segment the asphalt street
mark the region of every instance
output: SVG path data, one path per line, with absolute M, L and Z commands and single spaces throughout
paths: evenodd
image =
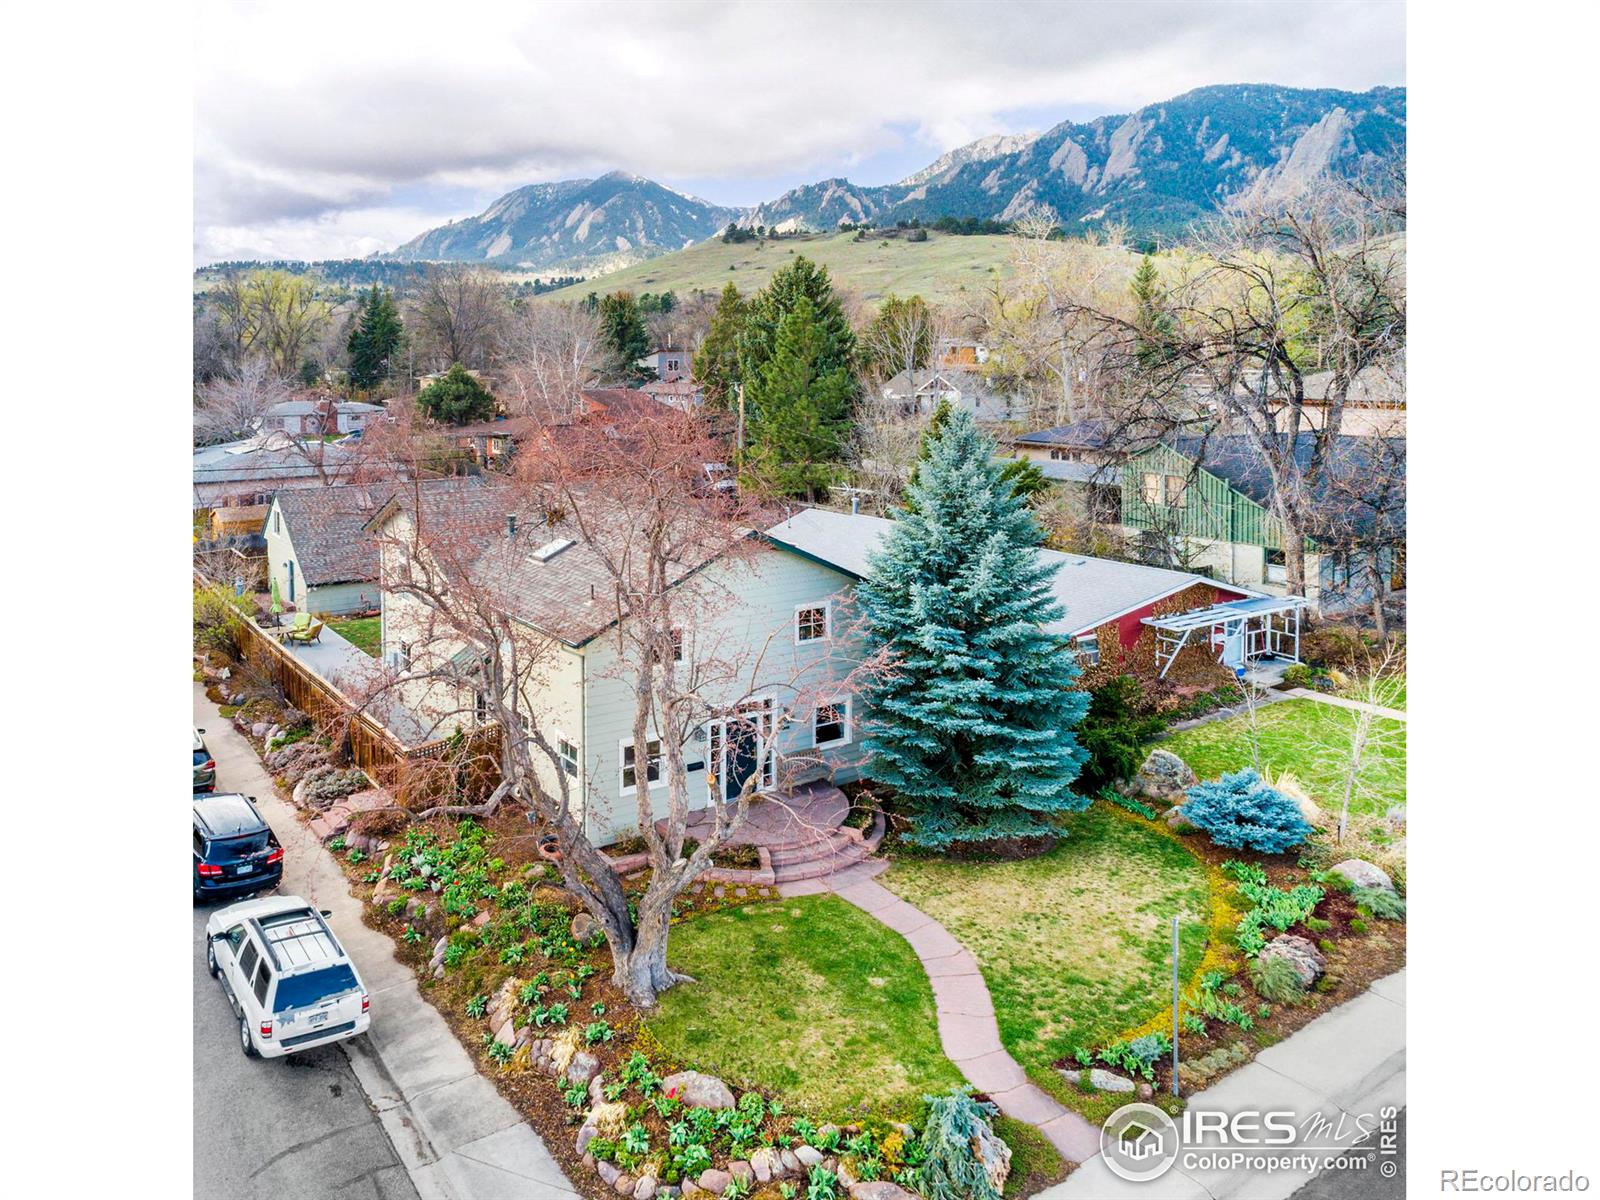
M 1324 1171 L 1293 1194 L 1290 1200 L 1404 1200 L 1406 1192 L 1405 1181 L 1406 1111 L 1402 1108 L 1397 1117 L 1398 1150 L 1396 1175 L 1386 1176 L 1374 1167 L 1335 1169 Z
M 218 983 L 209 976 L 204 963 L 204 928 L 211 906 L 194 908 L 194 1195 L 247 1200 L 319 1200 L 323 1197 L 358 1200 L 416 1200 L 418 1194 L 354 1076 L 345 1051 L 336 1045 L 272 1060 L 248 1060 L 240 1049 L 236 1018 Z M 229 790 L 225 765 L 219 760 L 218 790 Z

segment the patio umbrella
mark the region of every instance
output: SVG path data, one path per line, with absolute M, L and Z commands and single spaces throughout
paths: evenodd
M 278 584 L 276 578 L 271 579 L 271 611 L 275 616 L 281 614 L 283 610 Z

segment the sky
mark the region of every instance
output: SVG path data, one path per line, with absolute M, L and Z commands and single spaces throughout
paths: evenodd
M 753 206 L 799 184 L 839 175 L 865 185 L 893 182 L 981 135 L 1044 130 L 1060 122 L 1125 112 L 1212 83 L 1258 83 L 1357 90 L 1405 83 L 1405 5 L 1395 0 L 1075 0 L 702 2 L 698 0 L 516 4 L 284 0 L 197 5 L 194 186 L 195 260 L 356 257 L 391 248 L 431 227 L 480 211 L 518 185 L 627 170 L 726 206 Z

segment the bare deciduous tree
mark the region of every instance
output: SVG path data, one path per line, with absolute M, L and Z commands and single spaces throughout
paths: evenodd
M 499 364 L 502 403 L 514 413 L 537 416 L 542 421 L 557 423 L 566 421 L 578 410 L 580 389 L 591 384 L 605 353 L 597 315 L 580 305 L 536 302 L 522 306 L 507 323 Z
M 292 396 L 295 390 L 286 380 L 274 373 L 264 358 L 254 357 L 244 359 L 235 371 L 212 380 L 201 389 L 194 419 L 195 440 L 198 445 L 251 436 L 256 432 L 259 421 L 269 407 Z
M 471 369 L 484 369 L 491 363 L 504 310 L 503 287 L 488 273 L 467 263 L 431 264 L 420 279 L 413 301 L 413 322 L 428 350 L 432 352 L 434 365 L 441 369 L 457 363 Z

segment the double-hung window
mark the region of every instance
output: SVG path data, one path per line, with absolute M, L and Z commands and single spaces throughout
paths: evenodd
M 621 779 L 621 792 L 625 795 L 636 793 L 638 785 L 638 765 L 632 739 L 626 739 L 620 743 Z M 645 775 L 647 786 L 658 785 L 661 779 L 662 757 L 661 740 L 651 738 L 645 746 Z
M 1142 502 L 1147 505 L 1158 506 L 1163 503 L 1163 477 L 1160 473 L 1144 472 L 1141 476 L 1141 486 L 1140 493 Z
M 819 704 L 813 712 L 813 724 L 814 746 L 820 748 L 847 743 L 851 740 L 851 700 L 847 698 Z
M 578 763 L 579 759 L 577 747 L 564 737 L 557 734 L 557 754 L 562 771 L 569 777 L 576 779 L 579 773 Z
M 799 644 L 827 640 L 831 635 L 831 605 L 825 602 L 820 604 L 810 604 L 798 606 L 795 611 L 795 642 Z
M 1087 666 L 1093 666 L 1098 664 L 1100 660 L 1100 652 L 1097 634 L 1087 634 L 1074 638 L 1074 647 L 1080 658 L 1082 665 Z

